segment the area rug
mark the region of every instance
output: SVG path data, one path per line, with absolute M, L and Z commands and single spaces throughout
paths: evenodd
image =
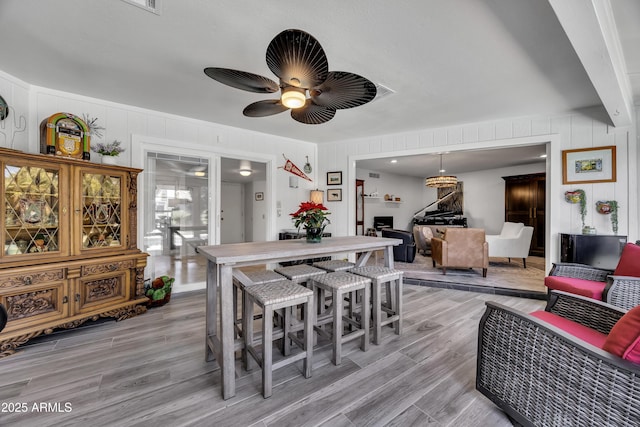
M 546 287 L 544 286 L 545 266 L 544 257 L 527 257 L 527 268 L 523 267 L 522 259 L 512 259 L 510 263 L 507 258 L 491 258 L 486 278 L 482 276 L 482 269 L 478 268 L 470 269 L 447 268 L 446 276 L 442 274 L 442 268 L 433 268 L 432 259 L 428 256 L 417 254 L 413 263 L 395 262 L 395 268 L 405 272 L 404 278 L 407 283 L 436 287 L 446 288 L 542 299 L 546 298 Z

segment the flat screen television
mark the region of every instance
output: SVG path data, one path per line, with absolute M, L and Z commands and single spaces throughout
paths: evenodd
M 383 228 L 393 228 L 393 216 L 375 216 L 374 219 L 374 228 L 379 231 Z

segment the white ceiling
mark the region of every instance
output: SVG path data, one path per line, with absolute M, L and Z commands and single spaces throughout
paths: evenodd
M 613 101 L 603 101 L 609 113 L 631 88 L 640 100 L 640 3 L 636 0 L 611 0 L 628 70 L 623 69 L 623 83 L 603 75 L 598 66 L 587 67 L 589 57 L 571 46 L 589 41 L 593 31 L 568 38 L 563 28 L 571 29 L 572 18 L 556 13 L 559 6 L 569 3 L 592 4 L 581 0 L 428 0 L 331 0 L 311 2 L 288 0 L 162 0 L 160 16 L 118 0 L 1 0 L 0 11 L 0 69 L 31 84 L 261 132 L 318 143 L 510 117 L 562 112 L 601 104 L 608 83 L 613 83 Z M 303 29 L 318 38 L 329 59 L 329 70 L 354 72 L 393 89 L 397 93 L 354 109 L 338 111 L 333 121 L 319 125 L 306 125 L 293 121 L 287 113 L 263 118 L 244 118 L 241 110 L 251 102 L 276 97 L 240 91 L 207 78 L 202 70 L 209 65 L 234 68 L 274 78 L 264 61 L 267 45 L 276 34 L 287 28 Z
M 476 150 L 468 150 L 442 153 L 442 164 L 445 174 L 457 175 L 471 172 L 540 163 L 543 171 L 546 159 L 539 156 L 545 155 L 545 145 L 535 145 L 533 146 Z M 439 174 L 440 166 L 440 158 L 439 153 L 409 156 L 399 156 L 377 159 L 357 160 L 357 169 L 365 169 L 378 172 L 422 178 Z

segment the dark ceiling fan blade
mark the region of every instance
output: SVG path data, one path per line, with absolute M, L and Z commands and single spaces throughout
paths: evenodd
M 272 93 L 276 92 L 280 89 L 278 83 L 268 78 L 247 72 L 237 70 L 213 67 L 208 67 L 204 69 L 204 73 L 211 78 L 219 82 L 232 87 L 243 90 L 258 93 Z
M 337 109 L 344 109 L 356 107 L 364 104 L 374 99 L 377 93 L 376 86 L 372 82 L 365 78 L 356 74 L 347 72 L 336 71 L 329 72 L 327 78 L 324 82 L 310 90 L 310 94 L 313 101 L 316 105 Z
M 317 86 L 326 79 L 328 72 L 328 61 L 326 55 L 319 42 L 311 35 L 301 30 L 289 29 L 278 34 L 269 44 L 266 54 L 266 62 L 272 72 L 280 78 L 281 82 L 289 85 L 308 89 Z
M 305 106 L 301 108 L 291 110 L 291 117 L 297 121 L 306 124 L 319 124 L 324 123 L 330 120 L 335 116 L 336 110 L 331 108 L 315 105 L 311 100 L 307 100 Z
M 266 100 L 255 102 L 249 105 L 243 110 L 243 114 L 248 117 L 264 117 L 274 115 L 288 110 L 288 108 L 281 104 L 280 99 L 274 100 Z

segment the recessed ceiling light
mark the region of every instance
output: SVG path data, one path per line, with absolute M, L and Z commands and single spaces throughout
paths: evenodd
M 394 159 L 389 162 L 394 164 L 398 162 L 396 161 L 398 160 Z
M 546 158 L 547 156 L 547 154 L 543 154 L 538 157 L 542 158 Z

